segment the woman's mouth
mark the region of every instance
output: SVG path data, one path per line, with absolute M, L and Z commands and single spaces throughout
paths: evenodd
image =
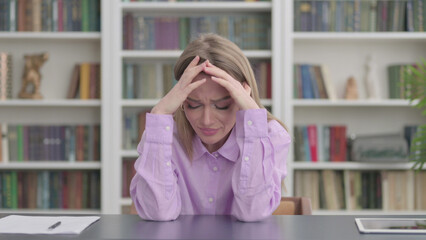
M 215 135 L 218 131 L 218 129 L 206 128 L 200 128 L 201 131 L 204 135 L 209 136 Z

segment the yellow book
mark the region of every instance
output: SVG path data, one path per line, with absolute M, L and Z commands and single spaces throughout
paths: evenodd
M 90 87 L 90 63 L 82 63 L 80 67 L 80 99 L 89 99 Z

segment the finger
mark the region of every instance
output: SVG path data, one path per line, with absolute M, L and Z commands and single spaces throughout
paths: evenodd
M 232 84 L 228 81 L 224 79 L 213 76 L 211 76 L 211 78 L 212 80 L 220 85 L 226 89 L 231 93 L 233 92 L 234 88 Z
M 195 66 L 197 66 L 198 63 L 200 59 L 201 58 L 197 55 L 198 56 L 195 56 L 191 62 L 189 63 L 191 64 L 188 64 L 187 68 L 191 68 Z
M 230 82 L 233 84 L 240 84 L 240 82 L 236 80 L 230 75 L 225 71 L 215 66 L 210 63 L 209 62 L 205 68 L 204 67 L 204 72 L 210 75 L 215 76 L 219 78 L 221 78 Z
M 249 95 L 251 95 L 251 87 L 245 82 L 244 81 L 243 86 L 244 88 Z
M 188 64 L 188 66 L 181 78 L 181 79 L 185 85 L 191 83 L 194 78 L 200 73 L 202 72 L 205 66 L 205 63 L 203 63 L 196 66 L 190 68 Z
M 202 79 L 197 81 L 196 81 L 188 85 L 185 89 L 186 95 L 188 95 L 194 90 L 206 82 L 206 79 Z

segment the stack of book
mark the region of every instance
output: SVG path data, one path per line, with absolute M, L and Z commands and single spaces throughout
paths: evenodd
M 0 188 L 0 208 L 9 209 L 94 209 L 100 209 L 100 175 L 99 171 L 4 171 L 0 173 L 0 181 L 2 188 Z
M 197 36 L 201 33 L 216 33 L 227 38 L 237 44 L 242 49 L 271 49 L 271 24 L 270 15 L 264 14 L 233 15 L 233 16 L 224 15 L 193 17 L 149 17 L 128 13 L 123 17 L 123 49 L 150 50 L 171 50 L 184 49 L 189 41 Z
M 294 127 L 295 142 L 294 147 L 296 161 L 319 162 L 338 162 L 347 161 L 347 152 L 346 126 L 342 125 L 335 125 L 327 126 L 310 124 L 312 125 L 303 126 L 299 125 Z
M 18 31 L 51 32 L 74 31 L 91 32 L 100 31 L 100 0 L 30 0 L 0 0 L 0 31 Z
M 23 162 L 24 161 L 67 161 L 71 162 L 78 161 L 100 161 L 100 125 L 88 125 L 66 126 L 62 125 L 56 126 L 43 126 L 11 124 L 0 124 L 2 136 L 0 137 L 2 148 L 2 162 L 13 161 Z
M 134 166 L 136 159 L 137 158 L 124 158 L 122 162 L 122 197 L 130 197 L 130 184 L 133 177 L 136 173 L 135 167 Z
M 82 99 L 100 99 L 101 97 L 100 91 L 101 85 L 100 77 L 101 73 L 100 64 L 98 63 L 79 63 L 81 64 L 76 64 L 73 70 L 68 90 L 67 97 L 69 99 L 77 98 Z
M 9 53 L 0 52 L 0 100 L 12 99 L 12 57 Z
M 175 83 L 174 75 L 173 73 L 174 65 L 167 63 L 123 63 L 123 79 L 122 83 L 123 97 L 125 99 L 154 99 L 163 97 L 172 87 Z
M 371 0 L 367 1 L 361 0 L 354 0 L 350 1 L 342 0 L 318 0 L 312 1 L 296 0 L 294 6 L 294 31 L 317 31 L 346 32 L 403 31 L 425 31 L 426 23 L 426 18 L 423 16 L 426 11 L 426 4 L 425 0 Z
M 319 209 L 336 210 L 345 209 L 349 210 L 370 209 L 377 209 L 403 211 L 426 210 L 426 191 L 424 185 L 426 181 L 426 171 L 415 172 L 412 170 L 397 170 L 371 171 L 347 170 L 343 171 L 325 170 L 320 171 L 314 170 L 304 170 L 302 171 L 295 171 L 295 183 L 294 187 L 296 196 L 306 196 L 311 198 L 312 206 L 314 210 Z
M 336 91 L 334 85 L 333 81 L 330 79 L 327 66 L 323 65 L 301 64 L 295 64 L 293 69 L 294 73 L 294 98 L 307 99 L 329 99 L 333 100 L 337 99 Z

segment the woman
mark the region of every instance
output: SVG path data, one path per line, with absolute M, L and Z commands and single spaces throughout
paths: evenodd
M 280 203 L 281 193 L 281 183 L 286 174 L 286 159 L 291 139 L 283 125 L 261 105 L 254 75 L 249 62 L 240 49 L 233 42 L 214 34 L 205 34 L 190 43 L 179 58 L 174 68 L 175 78 L 180 80 L 167 95 L 147 114 L 145 131 L 138 147 L 139 157 L 135 164 L 136 174 L 132 180 L 130 188 L 131 196 L 140 217 L 144 219 L 161 221 L 174 220 L 181 214 L 227 215 L 231 214 L 243 221 L 256 221 L 271 215 Z

